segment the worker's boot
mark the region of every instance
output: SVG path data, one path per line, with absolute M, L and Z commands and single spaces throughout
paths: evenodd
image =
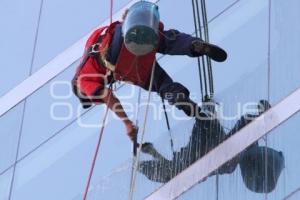
M 219 47 L 215 45 L 211 44 L 199 39 L 192 42 L 192 46 L 191 47 L 193 52 L 195 56 L 201 56 L 205 55 L 209 57 L 215 61 L 219 62 L 223 62 L 227 59 L 227 55 L 226 51 Z

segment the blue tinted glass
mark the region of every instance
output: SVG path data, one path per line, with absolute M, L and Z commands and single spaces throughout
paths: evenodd
M 225 63 L 213 63 L 215 87 L 215 100 L 222 109 L 220 113 L 220 121 L 227 134 L 240 117 L 249 112 L 242 107 L 249 103 L 257 104 L 260 99 L 269 99 L 272 105 L 280 101 L 300 85 L 298 77 L 299 71 L 299 27 L 297 22 L 300 6 L 298 0 L 289 0 L 284 2 L 272 1 L 271 12 L 270 50 L 268 46 L 269 0 L 238 1 L 228 0 L 220 2 L 214 0 L 207 2 L 210 36 L 210 41 L 225 48 L 229 56 Z M 82 199 L 96 144 L 105 107 L 100 105 L 87 111 L 81 110 L 77 99 L 69 93 L 70 89 L 66 82 L 70 81 L 75 70 L 76 63 L 43 87 L 27 98 L 19 159 L 16 171 L 12 199 Z M 259 145 L 264 145 L 277 151 L 282 151 L 285 161 L 285 166 L 278 179 L 275 190 L 268 195 L 253 193 L 246 187 L 240 165 L 230 174 L 208 177 L 204 182 L 197 185 L 178 199 L 275 199 L 282 199 L 290 194 L 294 195 L 289 199 L 298 199 L 297 189 L 300 185 L 297 170 L 299 159 L 296 152 L 299 141 L 297 135 L 299 114 L 269 134 L 269 136 L 259 141 Z M 87 33 L 109 16 L 109 2 L 79 3 L 69 2 L 45 1 L 41 19 L 42 21 L 38 40 L 37 55 L 34 65 L 34 72 Z M 161 100 L 156 93 L 151 98 L 150 111 L 146 126 L 145 141 L 152 142 L 157 151 L 165 158 L 162 168 L 144 167 L 148 162 L 153 160 L 153 156 L 141 154 L 141 163 L 145 170 L 138 172 L 134 192 L 135 199 L 142 199 L 161 186 L 163 181 L 150 181 L 149 176 L 173 178 L 167 172 L 170 166 L 176 173 L 188 166 L 174 166 L 169 162 L 174 159 L 173 152 L 187 152 L 190 156 L 193 149 L 185 150 L 180 149 L 188 145 L 195 121 L 191 119 L 187 120 L 178 119 L 185 115 L 173 107 L 166 105 L 172 131 L 167 131 Z M 123 199 L 128 197 L 132 162 L 132 145 L 127 136 L 123 124 L 110 112 L 91 184 L 89 199 Z M 182 83 L 191 91 L 192 99 L 200 103 L 201 99 L 197 60 L 182 56 L 166 56 L 158 61 L 175 81 Z M 14 160 L 22 116 L 23 102 L 0 118 L 1 133 L 0 138 L 0 171 L 8 168 Z M 4 82 L 1 87 L 5 92 L 27 76 L 34 35 L 34 27 L 37 17 L 39 2 L 31 2 L 25 6 L 30 7 L 30 14 L 19 7 L 15 9 L 25 17 L 17 21 L 22 25 L 32 20 L 30 31 L 24 29 L 24 42 L 20 60 L 10 59 L 14 66 L 22 65 L 13 78 Z M 191 3 L 180 1 L 172 1 L 172 7 L 167 0 L 162 0 L 158 3 L 165 29 L 174 28 L 187 33 L 194 33 L 193 15 Z M 138 117 L 138 124 L 142 127 L 146 110 L 147 92 L 142 91 L 142 107 L 136 117 L 137 87 L 132 90 L 130 86 L 126 86 L 115 92 L 126 108 L 130 117 L 133 121 Z M 6 199 L 12 174 L 12 167 L 0 176 L 0 199 Z M 114 12 L 125 5 L 127 1 L 117 1 Z M 6 75 L 15 73 L 6 68 L 1 68 Z M 16 34 L 20 27 L 9 28 Z M 15 8 L 10 2 L 3 2 L 10 8 Z M 4 47 L 11 48 L 7 41 L 3 41 Z M 13 16 L 8 8 L 4 15 Z M 174 143 L 173 150 L 171 146 L 171 137 Z M 3 19 L 1 23 L 6 25 L 7 21 Z M 3 55 L 7 55 L 6 51 L 1 49 Z
M 277 102 L 293 91 L 299 87 L 300 83 L 299 76 L 300 72 L 299 61 L 298 57 L 300 50 L 300 38 L 298 37 L 300 29 L 299 23 L 296 19 L 300 18 L 300 14 L 296 11 L 300 8 L 300 2 L 296 0 L 283 1 L 285 2 L 272 1 L 271 10 L 271 23 L 270 38 L 271 42 L 270 63 L 270 94 L 272 101 Z
M 5 0 L 0 2 L 0 14 L 1 12 L 0 25 L 1 29 L 0 36 L 0 59 L 0 74 L 3 76 L 0 80 L 0 96 L 3 95 L 22 81 L 28 77 L 30 71 L 30 67 L 36 28 L 37 26 L 37 19 L 39 11 L 40 2 L 35 0 L 12 2 L 14 1 Z
M 5 173 L 0 176 L 0 198 L 1 200 L 8 199 L 10 190 L 10 188 L 12 176 L 13 169 L 9 170 Z
M 110 1 L 101 1 L 93 0 L 88 2 L 84 1 L 77 1 L 75 2 L 70 0 L 64 1 L 54 0 L 56 1 L 45 1 L 44 12 L 42 17 L 41 26 L 38 45 L 37 50 L 38 48 L 34 69 L 36 71 L 60 53 L 87 34 L 102 23 L 109 18 L 110 12 Z M 114 12 L 125 6 L 128 2 L 128 0 L 123 0 L 119 1 L 114 1 Z
M 16 156 L 17 148 L 21 127 L 21 123 L 24 103 L 20 103 L 20 104 L 0 118 L 0 128 L 1 132 L 0 137 L 0 169 L 0 174 L 2 174 L 4 170 L 5 170 L 14 163 Z
M 0 73 L 5 74 L 7 78 L 0 79 L 0 96 L 20 83 L 29 76 L 30 71 L 35 72 L 46 64 L 56 56 L 62 52 L 102 23 L 110 16 L 110 5 L 109 1 L 98 1 L 94 0 L 89 2 L 83 1 L 43 1 L 41 12 L 39 29 L 37 30 L 40 7 L 42 1 L 36 0 L 13 2 L 6 0 L 1 2 L 0 10 L 1 14 L 0 25 L 3 28 L 0 34 L 0 41 L 1 45 L 0 50 L 1 59 L 0 64 L 1 64 Z M 127 4 L 129 0 L 114 1 L 113 11 L 116 12 Z M 31 71 L 31 60 L 33 55 L 34 43 L 37 33 L 37 44 L 33 62 L 33 67 Z
M 78 103 L 74 96 L 72 95 L 71 90 L 70 82 L 72 79 L 75 69 L 79 63 L 77 62 L 73 65 L 63 73 L 54 79 L 37 91 L 34 94 L 27 98 L 22 133 L 22 140 L 20 148 L 20 152 L 19 157 L 22 157 L 33 149 L 41 143 L 46 140 L 68 124 L 75 118 L 76 114 L 73 110 L 77 107 Z
M 222 13 L 230 9 L 235 4 L 239 3 L 240 0 L 225 0 L 221 1 L 215 0 L 209 0 L 211 1 L 206 1 L 207 16 L 209 21 L 210 21 L 215 18 L 215 17 L 220 15 Z
M 263 159 L 264 165 L 271 165 L 270 163 L 275 164 L 273 159 L 280 155 L 283 159 L 283 171 L 275 173 L 278 165 L 274 165 L 268 168 L 268 185 L 274 185 L 275 187 L 271 192 L 267 194 L 250 191 L 243 179 L 247 177 L 246 174 L 242 174 L 241 162 L 245 162 L 241 160 L 238 167 L 232 174 L 219 175 L 218 179 L 215 177 L 208 178 L 204 183 L 200 183 L 180 197 L 179 199 L 197 199 L 197 197 L 205 197 L 213 192 L 218 195 L 219 199 L 270 199 L 274 200 L 285 199 L 296 199 L 299 195 L 297 191 L 300 185 L 298 177 L 297 163 L 300 159 L 298 155 L 295 151 L 300 140 L 296 133 L 299 128 L 298 122 L 300 117 L 299 113 L 297 114 L 274 130 L 269 133 L 267 142 L 268 150 L 269 152 L 273 152 L 273 156 L 268 159 Z M 204 190 L 208 180 L 214 181 L 215 185 L 218 189 L 210 190 L 212 189 Z M 247 171 L 264 171 L 260 168 L 247 168 Z M 260 146 L 266 146 L 265 140 L 262 140 L 258 142 Z M 207 199 L 215 199 L 210 197 Z M 260 161 L 256 161 L 257 164 Z M 261 184 L 259 181 L 257 184 Z

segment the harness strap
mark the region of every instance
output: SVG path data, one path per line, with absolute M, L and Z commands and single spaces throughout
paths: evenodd
M 103 39 L 103 36 L 100 36 L 97 41 L 97 43 L 93 44 L 89 49 L 88 47 L 87 56 L 92 57 L 94 57 L 95 60 L 98 65 L 98 67 L 100 67 L 102 66 L 106 68 L 107 72 L 106 76 L 111 76 L 112 74 L 115 70 L 116 66 L 112 64 L 106 59 L 107 51 L 108 47 L 104 47 L 104 48 L 101 52 L 100 49 L 101 43 Z
M 84 109 L 90 108 L 91 107 L 93 103 L 90 99 L 86 98 L 83 98 L 84 94 L 80 94 L 81 92 L 77 86 L 77 79 L 81 69 L 83 68 L 90 58 L 94 58 L 96 60 L 98 67 L 104 66 L 104 65 L 98 57 L 100 52 L 99 48 L 103 39 L 103 35 L 100 35 L 96 43 L 92 45 L 88 48 L 85 51 L 83 57 L 79 66 L 78 65 L 77 71 L 72 81 L 72 86 L 73 92 L 79 99 Z
M 114 82 L 114 78 L 113 73 L 115 70 L 115 66 L 106 60 L 108 45 L 104 46 L 101 46 L 103 42 L 105 39 L 106 34 L 110 34 L 110 29 L 106 27 L 102 28 L 102 32 L 98 38 L 96 42 L 85 50 L 83 57 L 80 64 L 77 69 L 77 71 L 72 81 L 72 86 L 73 92 L 79 99 L 84 109 L 90 108 L 93 103 L 91 99 L 87 98 L 83 98 L 84 94 L 82 93 L 81 92 L 77 86 L 77 81 L 78 75 L 79 75 L 82 68 L 83 68 L 90 58 L 94 58 L 99 68 L 103 67 L 106 68 L 106 73 L 105 75 L 107 79 L 112 80 L 112 82 Z M 106 33 L 104 35 L 102 34 L 105 29 L 106 29 Z

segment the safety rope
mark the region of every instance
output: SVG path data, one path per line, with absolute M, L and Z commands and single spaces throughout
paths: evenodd
M 102 139 L 105 128 L 105 124 L 108 116 L 109 110 L 109 106 L 112 94 L 113 86 L 113 81 L 112 79 L 109 85 L 109 90 L 108 101 L 104 116 L 102 122 L 102 124 L 96 147 L 92 162 L 91 167 L 89 173 L 88 179 L 85 190 L 83 200 L 86 200 L 87 198 L 88 192 L 93 174 L 99 152 Z M 112 24 L 113 18 L 113 0 L 110 0 L 110 24 Z
M 93 175 L 96 162 L 97 157 L 98 157 L 100 146 L 102 139 L 103 134 L 104 132 L 106 120 L 108 116 L 109 107 L 107 105 L 106 109 L 102 124 L 102 125 L 99 136 L 94 155 L 90 171 L 88 178 L 88 179 L 85 191 L 83 200 L 86 200 L 88 193 L 88 192 L 90 185 L 91 179 Z M 117 90 L 113 90 L 114 79 L 113 81 L 113 78 L 109 84 L 109 86 L 110 92 L 108 98 L 108 103 L 106 104 L 109 104 L 112 94 L 113 96 L 112 91 L 116 91 Z M 128 73 L 123 77 L 127 77 L 127 76 L 132 69 L 133 69 L 134 65 L 135 64 L 132 64 Z M 118 89 L 119 89 L 123 86 L 121 85 Z M 136 61 L 132 62 L 135 63 L 135 62 Z
M 201 61 L 202 59 L 202 70 L 201 67 L 200 59 L 198 57 L 198 66 L 200 83 L 202 102 L 206 102 L 213 99 L 214 93 L 214 89 L 213 76 L 211 60 L 208 56 L 202 56 Z M 209 33 L 208 26 L 207 13 L 206 4 L 205 0 L 200 0 L 201 6 L 201 18 L 200 16 L 200 12 L 198 0 L 192 0 L 193 14 L 196 37 L 198 37 L 206 42 L 209 42 Z M 219 176 L 217 172 L 215 184 L 216 184 L 216 200 L 220 199 L 219 198 Z M 203 94 L 203 88 L 202 90 L 203 85 L 202 82 L 204 82 L 204 90 L 205 94 Z M 189 149 L 190 152 L 193 149 Z M 203 27 L 203 31 L 202 33 L 202 29 Z
M 204 33 L 204 40 L 207 42 L 209 42 L 209 31 L 208 24 L 207 13 L 206 4 L 206 0 L 201 0 L 201 6 L 202 14 Z M 213 78 L 212 67 L 211 60 L 207 55 L 206 58 L 208 71 L 209 85 L 210 93 L 209 98 L 212 99 L 214 94 L 214 87 Z
M 143 89 L 139 88 L 138 97 L 137 103 L 138 107 L 137 105 L 136 115 L 135 124 L 137 127 L 139 123 L 139 119 L 138 116 L 139 118 L 140 108 L 141 98 L 142 90 Z
M 196 32 L 198 32 L 199 36 L 200 39 L 203 40 L 202 27 L 201 23 L 200 12 L 199 7 L 198 0 L 194 0 L 193 9 L 195 10 L 196 14 L 194 19 L 194 23 L 196 23 Z M 205 58 L 203 57 L 201 57 L 202 63 L 203 78 L 198 77 L 200 78 L 198 79 L 203 79 L 204 84 L 205 94 L 203 94 L 204 98 L 201 100 L 204 101 L 205 99 L 205 98 L 208 94 L 208 89 L 207 76 Z
M 151 98 L 151 93 L 153 84 L 155 68 L 156 64 L 156 60 L 154 60 L 152 67 L 151 76 L 149 85 L 147 103 L 146 110 L 144 118 L 143 126 L 142 127 L 141 138 L 139 144 L 135 161 L 133 173 L 132 177 L 132 181 L 130 185 L 129 198 L 129 200 L 132 200 L 133 198 L 133 194 L 136 180 L 138 165 L 139 165 L 139 161 L 141 149 L 144 139 L 145 131 L 148 117 L 150 100 Z
M 197 58 L 198 70 L 199 74 L 200 88 L 201 93 L 201 97 L 202 101 L 204 101 L 203 86 L 203 82 L 201 68 L 200 58 L 198 56 Z M 197 20 L 196 15 L 195 4 L 194 0 L 192 0 L 193 15 L 194 23 L 195 33 L 197 38 L 199 38 L 199 33 L 197 25 Z M 203 58 L 202 61 L 204 61 Z M 204 65 L 204 62 L 203 63 Z
M 113 20 L 113 7 L 114 3 L 113 5 L 113 0 L 110 0 L 110 24 L 112 24 Z
M 165 118 L 166 123 L 170 139 L 171 150 L 172 150 L 173 155 L 175 154 L 174 145 L 173 139 L 172 136 L 170 124 L 168 115 L 166 109 L 166 107 L 163 97 L 161 97 L 163 107 Z
M 200 58 L 198 58 L 198 66 L 200 83 L 200 87 L 202 95 L 202 101 L 206 101 L 213 98 L 214 92 L 214 88 L 213 77 L 211 59 L 206 56 L 201 58 L 202 64 L 202 69 L 201 67 Z M 192 0 L 193 14 L 196 37 L 197 37 L 206 42 L 209 42 L 209 37 L 208 24 L 206 7 L 205 0 L 201 0 L 201 18 L 200 15 L 200 10 L 198 0 Z M 203 91 L 203 84 L 204 86 L 204 94 Z M 204 31 L 202 33 L 202 29 L 203 27 Z
M 87 184 L 85 189 L 84 196 L 83 200 L 86 200 L 87 198 L 88 192 L 90 185 L 96 163 L 97 158 L 98 156 L 101 143 L 103 135 L 105 128 L 106 121 L 108 116 L 109 106 L 107 106 L 106 107 L 105 114 L 102 121 L 102 124 L 100 132 L 97 143 L 95 151 L 93 158 L 92 163 L 89 174 Z M 112 95 L 112 87 L 113 81 L 111 81 L 109 88 L 108 102 L 107 104 L 109 105 Z
M 136 144 L 133 144 L 133 154 L 132 165 L 131 170 L 130 183 L 130 187 L 132 184 L 133 180 L 134 168 L 136 160 Z M 136 110 L 136 117 L 135 124 L 138 128 L 139 122 L 139 118 L 138 120 L 140 110 L 140 106 L 141 98 L 142 89 L 140 88 L 139 87 L 138 99 L 137 104 L 138 106 Z M 136 137 L 135 140 L 137 139 Z
M 77 120 L 79 118 L 75 118 L 75 119 L 66 124 L 66 125 L 49 137 L 42 142 L 30 151 L 24 155 L 22 157 L 18 158 L 17 162 L 12 164 L 0 172 L 0 176 L 4 174 L 13 168 L 15 164 L 17 164 L 38 150 L 46 144 L 57 136 L 64 132 L 62 131 L 64 130 Z M 217 19 L 229 10 L 234 6 L 242 0 L 237 0 L 233 2 L 230 5 L 225 8 L 219 13 L 217 14 L 208 21 L 210 23 Z M 119 89 L 125 86 L 127 84 L 120 84 L 114 91 Z M 89 109 L 89 110 L 79 115 L 78 117 L 80 117 L 88 113 L 91 109 Z M 157 60 L 159 60 L 165 57 L 164 55 L 160 55 Z M 160 2 L 160 0 L 157 0 L 156 3 Z M 76 62 L 75 60 L 70 66 Z M 229 128 L 225 128 L 228 129 L 229 131 Z M 92 108 L 94 108 L 93 106 Z

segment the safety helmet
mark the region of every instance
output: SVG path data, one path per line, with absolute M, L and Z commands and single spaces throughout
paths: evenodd
M 158 6 L 153 3 L 145 1 L 141 1 L 134 4 L 130 7 L 126 16 L 123 23 L 122 30 L 124 38 L 125 47 L 132 53 L 137 56 L 145 55 L 153 51 L 157 47 L 159 39 L 159 26 L 160 18 L 158 8 Z

